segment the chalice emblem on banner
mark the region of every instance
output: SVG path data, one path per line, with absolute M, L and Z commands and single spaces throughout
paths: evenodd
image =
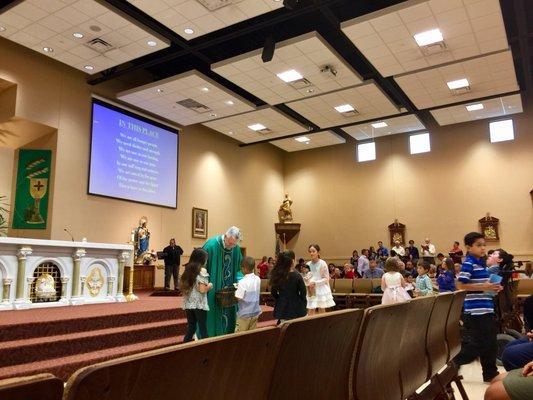
M 45 195 L 47 191 L 48 185 L 48 178 L 30 178 L 30 195 L 34 200 L 34 204 L 29 213 L 28 218 L 26 222 L 30 224 L 41 224 L 45 222 L 43 218 L 40 213 L 40 201 Z

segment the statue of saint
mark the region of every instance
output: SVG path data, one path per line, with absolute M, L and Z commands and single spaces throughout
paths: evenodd
M 139 221 L 139 226 L 132 231 L 132 236 L 135 252 L 136 262 L 143 262 L 143 257 L 144 253 L 148 252 L 149 245 L 150 233 L 147 227 L 147 217 L 143 216 Z
M 288 194 L 285 194 L 285 198 L 279 208 L 278 213 L 279 221 L 282 223 L 288 222 L 292 222 L 293 218 L 291 208 L 293 201 L 290 199 Z

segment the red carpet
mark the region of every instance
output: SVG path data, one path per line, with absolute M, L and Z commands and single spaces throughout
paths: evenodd
M 0 379 L 46 372 L 52 373 L 65 381 L 76 370 L 84 366 L 110 359 L 180 343 L 186 330 L 185 312 L 181 309 L 181 297 L 152 297 L 143 292 L 137 293 L 139 300 L 135 302 L 47 308 L 19 311 L 8 311 L 0 312 Z M 271 307 L 264 307 L 264 311 L 260 319 L 262 326 L 274 324 Z

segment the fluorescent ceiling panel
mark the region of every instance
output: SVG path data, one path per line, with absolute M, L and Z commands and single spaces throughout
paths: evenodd
M 522 112 L 523 108 L 520 94 L 506 96 L 480 101 L 475 101 L 469 105 L 458 105 L 430 110 L 431 114 L 440 125 L 446 125 L 484 119 L 502 117 Z M 480 104 L 484 107 L 481 109 L 477 109 L 468 110 L 467 107 Z
M 216 119 L 251 111 L 255 108 L 253 104 L 237 95 L 198 71 L 194 70 L 122 92 L 117 95 L 118 99 L 184 126 Z
M 394 78 L 401 88 L 408 96 L 418 109 L 430 108 L 511 92 L 519 90 L 511 51 L 507 50 L 502 52 L 492 54 L 472 59 L 399 76 Z M 457 94 L 448 87 L 447 83 L 467 78 L 471 90 Z
M 264 63 L 261 58 L 262 48 L 222 61 L 211 66 L 212 70 L 247 91 L 271 105 L 280 104 L 315 95 L 329 92 L 363 83 L 360 77 L 317 32 L 312 32 L 277 44 L 273 58 L 270 62 Z M 277 75 L 285 73 L 291 70 L 297 71 L 306 81 L 295 81 L 291 84 L 283 82 Z
M 15 5 L 0 15 L 0 25 L 6 29 L 0 31 L 0 35 L 6 38 L 87 73 L 95 73 L 160 50 L 170 46 L 167 40 L 139 24 L 133 23 L 130 18 L 123 17 L 121 13 L 103 3 L 91 0 L 71 1 L 49 0 L 26 0 Z
M 462 1 L 458 0 L 436 0 L 426 1 L 412 0 L 341 23 L 342 30 L 383 76 L 391 76 L 507 49 L 508 44 L 499 0 Z M 438 29 L 441 32 L 446 48 L 435 46 L 425 49 L 417 44 L 415 35 Z

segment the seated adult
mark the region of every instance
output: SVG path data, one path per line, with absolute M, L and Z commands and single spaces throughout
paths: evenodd
M 403 246 L 401 246 L 401 242 L 398 240 L 397 239 L 394 243 L 394 247 L 392 247 L 391 252 L 391 254 L 393 250 L 400 258 L 405 256 L 405 250 Z
M 509 371 L 520 368 L 533 359 L 533 295 L 527 298 L 524 303 L 524 317 L 526 330 L 529 330 L 526 338 L 514 340 L 506 346 L 502 354 L 502 362 L 506 370 Z
M 519 272 L 519 279 L 533 279 L 533 266 L 532 262 L 526 262 L 524 270 Z
M 380 278 L 383 276 L 384 272 L 383 270 L 377 267 L 377 261 L 375 260 L 371 260 L 369 264 L 369 269 L 364 272 L 363 274 L 363 278 L 368 279 Z
M 331 279 L 340 279 L 342 278 L 340 269 L 337 267 L 335 267 L 332 274 L 330 275 Z
M 460 243 L 457 241 L 455 241 L 452 248 L 449 252 L 449 254 L 452 259 L 454 263 L 462 263 L 462 258 L 464 254 L 462 249 L 460 247 Z
M 484 400 L 531 400 L 533 392 L 533 361 L 531 361 L 522 368 L 503 373 L 494 378 L 485 393 Z

